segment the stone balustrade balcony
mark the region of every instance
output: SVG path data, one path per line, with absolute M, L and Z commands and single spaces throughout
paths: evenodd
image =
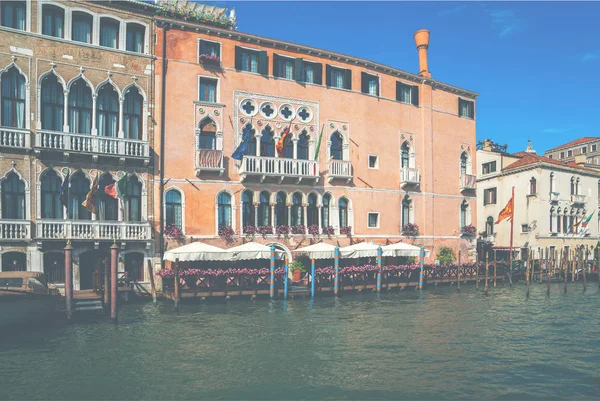
M 461 174 L 460 179 L 460 189 L 461 191 L 474 190 L 476 189 L 476 176 L 471 174 Z
M 0 127 L 0 148 L 27 149 L 31 148 L 31 138 L 30 131 L 26 129 L 6 127 Z
M 316 161 L 284 158 L 257 156 L 244 156 L 239 169 L 239 173 L 242 181 L 245 181 L 252 177 L 257 177 L 262 182 L 269 177 L 276 178 L 280 183 L 287 179 L 294 180 L 297 184 L 304 179 L 308 179 L 316 182 L 319 178 L 319 163 Z
M 40 220 L 36 222 L 36 237 L 40 239 L 53 240 L 64 240 L 68 239 L 81 240 L 122 240 L 145 241 L 151 239 L 151 228 L 149 222 L 130 222 L 108 221 L 76 220 Z
M 550 202 L 558 202 L 560 199 L 560 193 L 558 192 L 550 192 L 549 195 Z
M 401 186 L 404 187 L 408 185 L 415 186 L 420 185 L 420 168 L 401 168 L 400 180 Z
M 196 152 L 195 165 L 196 175 L 200 176 L 202 172 L 215 172 L 219 173 L 219 177 L 223 175 L 224 171 L 223 152 L 220 150 L 202 149 L 198 149 Z
M 31 222 L 26 220 L 14 220 L 2 219 L 0 222 L 0 240 L 24 240 L 31 239 Z
M 328 164 L 328 181 L 330 182 L 335 179 L 339 179 L 346 180 L 348 184 L 353 178 L 353 172 L 352 165 L 351 161 L 345 160 L 330 160 Z
M 571 203 L 574 204 L 580 204 L 582 205 L 586 203 L 586 196 L 584 195 L 577 195 L 573 194 L 572 196 L 571 194 Z

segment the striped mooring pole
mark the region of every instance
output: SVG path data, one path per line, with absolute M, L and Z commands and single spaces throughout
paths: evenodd
M 419 285 L 419 289 L 422 289 L 423 287 L 423 278 L 424 264 L 425 250 L 424 246 L 421 246 L 420 253 L 420 262 L 419 260 L 420 266 Z
M 314 298 L 315 294 L 315 260 L 313 257 L 311 260 L 311 297 Z
M 285 261 L 284 278 L 283 276 L 284 284 L 284 299 L 287 299 L 288 293 L 288 282 L 289 276 L 288 278 L 289 273 L 289 269 L 288 260 L 286 256 Z
M 334 269 L 334 295 L 338 295 L 339 279 L 338 275 L 339 271 L 339 248 L 337 245 L 335 248 Z
M 271 245 L 270 260 L 270 272 L 269 285 L 270 290 L 269 295 L 270 293 L 270 298 L 273 299 L 275 295 L 274 288 L 274 278 L 275 258 L 275 247 Z
M 378 293 L 381 292 L 382 284 L 382 248 L 383 247 L 379 246 L 377 252 L 377 263 L 378 267 L 377 280 L 377 285 L 376 289 Z

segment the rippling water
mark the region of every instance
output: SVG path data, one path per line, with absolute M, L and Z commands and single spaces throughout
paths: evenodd
M 488 297 L 471 286 L 463 286 L 458 294 L 455 287 L 429 288 L 422 292 L 411 290 L 386 294 L 345 295 L 339 298 L 317 298 L 313 303 L 309 300 L 274 301 L 261 300 L 183 304 L 176 314 L 171 302 L 128 304 L 121 309 L 118 326 L 105 320 L 41 329 L 2 339 L 0 346 L 0 399 L 401 399 L 600 399 L 600 294 L 597 283 L 591 283 L 585 293 L 580 284 L 570 284 L 566 296 L 558 284 L 553 284 L 550 297 L 546 297 L 545 286 L 533 285 L 530 299 L 526 301 L 524 286 L 491 288 Z

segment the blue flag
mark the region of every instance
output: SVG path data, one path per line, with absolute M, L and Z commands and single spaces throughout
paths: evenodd
M 61 186 L 60 193 L 60 202 L 61 202 L 63 206 L 67 207 L 68 205 L 68 199 L 69 195 L 68 195 L 70 183 L 70 172 L 69 172 L 66 177 Z
M 236 160 L 242 160 L 243 157 L 247 151 L 249 142 L 253 136 L 253 130 L 251 129 L 245 129 L 243 133 L 242 140 L 241 142 L 233 153 L 231 157 Z

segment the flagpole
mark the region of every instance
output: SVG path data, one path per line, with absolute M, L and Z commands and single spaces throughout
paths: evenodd
M 511 286 L 512 284 L 512 272 L 513 250 L 513 243 L 514 221 L 515 214 L 514 199 L 514 185 L 512 188 L 512 198 L 511 198 L 513 203 L 511 220 L 510 233 L 509 257 L 509 282 Z

